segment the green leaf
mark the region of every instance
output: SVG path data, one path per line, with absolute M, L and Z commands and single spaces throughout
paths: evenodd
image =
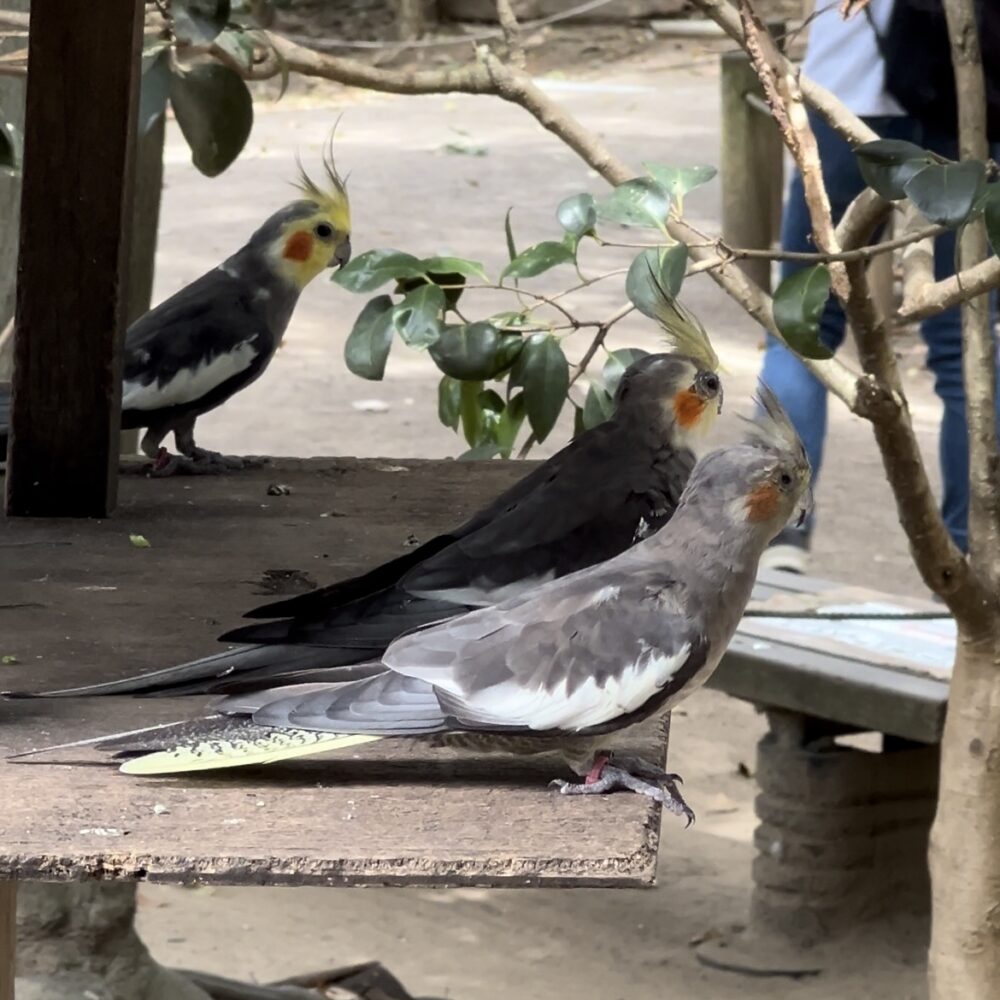
M 592 232 L 597 222 L 597 213 L 596 202 L 592 195 L 584 193 L 572 196 L 563 200 L 558 206 L 556 212 L 557 220 L 566 232 L 578 239 Z
M 490 281 L 482 263 L 457 257 L 443 256 L 424 258 L 418 263 L 424 272 L 430 275 L 449 275 L 457 274 L 469 278 L 474 278 L 486 282 Z
M 609 419 L 614 411 L 613 396 L 607 389 L 595 382 L 591 384 L 586 396 L 582 412 L 582 425 L 584 429 L 589 429 L 602 423 Z
M 420 278 L 424 272 L 420 261 L 414 256 L 391 249 L 375 249 L 364 253 L 354 258 L 333 274 L 332 281 L 351 291 L 362 293 L 370 292 L 393 279 Z
M 569 364 L 558 341 L 552 334 L 533 334 L 526 342 L 512 370 L 509 381 L 511 385 L 523 386 L 527 417 L 538 442 L 544 441 L 553 428 L 566 400 L 569 383 Z
M 192 160 L 197 169 L 207 176 L 213 177 L 223 172 L 237 157 L 242 150 L 252 129 L 253 119 L 252 99 L 245 83 L 233 70 L 218 63 L 200 63 L 181 73 L 171 72 L 169 84 L 169 95 L 178 124 L 192 152 Z
M 984 202 L 984 219 L 988 235 L 994 254 L 1000 256 L 1000 183 L 994 183 L 987 186 Z
M 832 357 L 832 352 L 819 341 L 819 323 L 830 292 L 830 277 L 828 269 L 821 264 L 795 272 L 781 283 L 774 294 L 773 307 L 775 323 L 789 346 L 803 357 L 823 361 Z
M 985 165 L 977 160 L 951 164 L 933 164 L 926 166 L 908 179 L 904 185 L 906 194 L 923 215 L 930 221 L 953 228 L 961 225 L 968 220 L 986 185 Z
M 223 51 L 239 64 L 248 70 L 252 69 L 254 49 L 254 36 L 243 30 L 229 29 L 224 31 L 215 38 L 214 45 Z
M 860 145 L 853 150 L 865 183 L 883 197 L 892 200 L 899 200 L 906 196 L 904 185 L 915 173 L 934 161 L 930 153 L 915 144 L 901 140 L 881 139 Z
M 440 422 L 453 430 L 457 430 L 461 417 L 461 382 L 448 376 L 443 376 L 439 383 L 438 392 L 438 413 Z
M 458 456 L 458 461 L 483 461 L 492 459 L 502 451 L 496 443 L 490 442 L 475 446 Z
M 151 544 L 142 534 L 129 534 L 129 540 L 131 545 L 136 548 L 150 548 Z
M 671 200 L 669 192 L 652 178 L 646 177 L 639 177 L 617 186 L 611 196 L 598 207 L 599 218 L 626 226 L 664 229 L 669 211 Z
M 20 169 L 22 142 L 20 132 L 12 123 L 0 120 L 0 169 L 13 172 Z
M 508 458 L 512 451 L 517 437 L 526 415 L 524 396 L 523 392 L 516 394 L 509 399 L 494 430 L 497 444 L 503 457 Z
M 705 165 L 686 167 L 677 167 L 645 162 L 642 165 L 652 178 L 659 184 L 675 199 L 680 199 L 689 192 L 713 179 L 717 174 L 717 169 L 712 166 Z
M 653 276 L 670 296 L 676 296 L 679 292 L 685 276 L 687 264 L 687 248 L 683 243 L 667 248 L 649 248 L 639 253 L 630 266 L 626 279 L 626 295 L 639 311 L 652 318 L 656 318 L 658 307 L 662 301 L 662 293 Z
M 437 341 L 443 327 L 441 316 L 445 306 L 445 292 L 435 284 L 422 283 L 419 287 L 408 293 L 400 303 L 393 309 L 392 322 L 395 329 L 408 346 L 420 348 L 428 347 Z
M 522 278 L 536 276 L 560 264 L 572 262 L 575 258 L 573 250 L 561 242 L 545 241 L 528 248 L 516 256 L 507 266 L 501 274 L 501 281 L 506 277 Z
M 200 45 L 207 45 L 213 42 L 224 28 L 230 17 L 230 0 L 172 0 L 170 10 L 174 32 L 179 41 Z
M 639 359 L 648 356 L 649 352 L 639 348 L 624 348 L 609 353 L 608 357 L 603 366 L 601 378 L 605 389 L 613 399 L 621 379 L 626 369 Z
M 430 356 L 441 371 L 454 378 L 466 380 L 483 380 L 495 377 L 513 364 L 524 344 L 523 338 L 515 334 L 503 334 L 489 322 L 477 322 L 466 325 L 451 325 L 444 327 L 437 340 L 429 349 Z
M 514 208 L 510 207 L 505 216 L 505 237 L 509 260 L 512 261 L 517 257 L 517 253 L 511 223 L 511 215 Z
M 380 295 L 368 302 L 357 318 L 345 344 L 345 359 L 348 369 L 354 374 L 369 380 L 379 380 L 383 378 L 393 336 L 393 303 L 389 295 Z
M 481 435 L 483 427 L 482 412 L 479 405 L 479 396 L 483 387 L 482 380 L 460 381 L 460 413 L 463 432 L 468 444 L 474 447 L 481 443 Z
M 170 81 L 170 71 L 168 50 L 162 47 L 150 53 L 143 55 L 138 117 L 138 134 L 142 136 L 148 133 L 165 112 L 169 95 Z

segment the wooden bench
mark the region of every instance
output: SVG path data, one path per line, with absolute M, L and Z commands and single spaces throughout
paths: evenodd
M 565 771 L 558 760 L 473 757 L 385 740 L 355 755 L 169 779 L 129 779 L 108 766 L 29 765 L 5 760 L 9 753 L 194 715 L 205 700 L 113 699 L 0 703 L 0 998 L 12 976 L 14 884 L 17 880 L 129 880 L 240 885 L 649 886 L 654 879 L 661 807 L 642 796 L 571 798 L 553 794 L 546 783 Z M 452 525 L 524 473 L 524 466 L 499 462 L 272 460 L 264 468 L 232 476 L 151 480 L 132 474 L 121 478 L 119 510 L 111 520 L 8 519 L 0 523 L 0 688 L 64 686 L 123 676 L 212 652 L 216 636 L 271 593 L 286 593 L 356 572 Z M 652 759 L 665 758 L 665 731 L 655 724 L 628 736 L 624 745 Z M 94 763 L 99 758 L 86 747 L 56 753 L 56 759 Z M 291 492 L 273 497 L 267 488 L 280 483 Z M 129 536 L 143 536 L 149 547 L 137 547 Z
M 880 615 L 938 615 L 920 620 L 859 619 L 834 621 L 808 618 L 747 617 L 709 685 L 756 705 L 766 713 L 769 729 L 758 745 L 754 880 L 748 932 L 705 943 L 698 954 L 708 965 L 745 971 L 802 974 L 822 967 L 802 951 L 853 930 L 863 921 L 907 914 L 920 917 L 929 906 L 928 836 L 936 805 L 940 739 L 955 648 L 955 627 L 940 604 L 784 573 L 761 573 L 750 608 L 796 614 L 817 610 Z

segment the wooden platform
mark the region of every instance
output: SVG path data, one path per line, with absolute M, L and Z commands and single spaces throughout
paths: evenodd
M 558 761 L 473 758 L 384 741 L 347 756 L 184 779 L 129 779 L 110 767 L 0 763 L 0 879 L 126 878 L 163 882 L 343 885 L 635 886 L 652 884 L 659 831 L 659 807 L 635 795 L 565 799 L 548 791 L 547 780 L 565 774 Z M 265 468 L 232 476 L 159 480 L 122 476 L 119 511 L 108 521 L 0 520 L 0 689 L 65 686 L 118 677 L 213 652 L 217 635 L 270 595 L 329 581 L 373 564 L 455 523 L 526 471 L 523 464 L 275 459 Z M 0 754 L 171 720 L 197 712 L 199 701 L 118 699 L 0 703 Z M 649 757 L 664 753 L 662 734 L 647 730 L 629 744 Z M 59 759 L 94 760 L 92 751 L 61 751 Z M 683 836 L 683 824 L 669 817 L 667 835 Z M 268 487 L 289 486 L 289 495 L 270 495 Z M 142 536 L 150 547 L 137 547 L 129 535 Z

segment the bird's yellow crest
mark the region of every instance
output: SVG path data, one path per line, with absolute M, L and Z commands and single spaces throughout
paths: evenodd
M 332 147 L 333 133 L 323 154 L 323 166 L 327 184 L 321 186 L 307 174 L 299 159 L 299 178 L 295 184 L 305 197 L 290 208 L 315 206 L 315 211 L 307 214 L 297 213 L 283 226 L 272 252 L 282 273 L 299 287 L 304 287 L 325 269 L 346 263 L 350 255 L 350 208 L 345 182 L 336 169 Z

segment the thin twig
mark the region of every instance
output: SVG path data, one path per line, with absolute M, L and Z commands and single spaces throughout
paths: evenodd
M 506 43 L 511 64 L 518 69 L 523 70 L 526 66 L 526 57 L 518 21 L 509 0 L 495 0 L 496 4 L 497 17 Z

